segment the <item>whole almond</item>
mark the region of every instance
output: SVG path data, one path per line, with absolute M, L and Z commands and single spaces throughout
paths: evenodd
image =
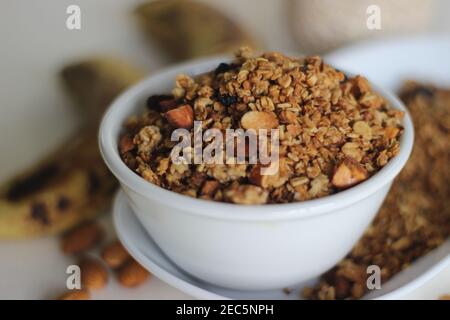
M 81 290 L 77 290 L 69 291 L 65 293 L 58 297 L 58 300 L 89 300 L 90 298 L 90 294 L 88 290 L 82 289 Z
M 66 254 L 78 254 L 85 251 L 90 249 L 100 242 L 103 236 L 103 232 L 99 225 L 93 222 L 82 225 L 70 231 L 63 237 L 62 242 L 62 251 Z
M 186 104 L 168 111 L 164 114 L 167 120 L 172 126 L 176 128 L 180 128 L 189 129 L 193 127 L 194 115 L 193 110 L 191 106 Z
M 128 287 L 135 287 L 145 282 L 149 277 L 150 273 L 137 262 L 134 260 L 130 260 L 119 270 L 118 275 L 118 280 L 123 286 Z
M 94 290 L 99 289 L 105 287 L 108 281 L 108 272 L 104 265 L 99 260 L 92 258 L 86 258 L 81 261 L 79 265 L 81 270 L 81 284 L 84 289 Z
M 269 130 L 272 129 L 277 128 L 279 124 L 278 120 L 274 114 L 272 113 L 260 111 L 250 111 L 245 113 L 241 119 L 241 124 L 244 129 L 255 129 L 253 130 L 265 129 Z
M 335 171 L 331 181 L 334 186 L 338 188 L 347 188 L 355 185 L 367 179 L 368 178 L 368 174 L 366 170 L 360 163 L 355 160 L 348 157 L 343 160 L 341 164 L 338 165 Z
M 133 142 L 133 137 L 129 134 L 125 134 L 125 135 L 121 137 L 119 144 L 119 150 L 121 154 L 124 154 L 128 152 L 129 151 L 133 150 L 136 146 Z
M 120 241 L 117 240 L 112 243 L 111 243 L 104 248 L 101 255 L 104 261 L 109 267 L 114 269 L 123 266 L 126 261 L 130 259 L 130 255 L 129 254 L 120 242 Z
M 202 195 L 212 196 L 218 189 L 220 187 L 220 183 L 216 180 L 209 180 L 205 181 L 202 187 L 201 192 Z

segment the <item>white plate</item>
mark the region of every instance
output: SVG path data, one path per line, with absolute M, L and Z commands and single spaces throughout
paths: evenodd
M 325 57 L 326 62 L 343 69 L 355 73 L 364 75 L 379 86 L 395 91 L 399 88 L 403 81 L 409 79 L 416 79 L 420 81 L 429 82 L 444 86 L 450 86 L 450 61 L 449 57 L 450 49 L 450 34 L 422 36 L 411 38 L 395 38 L 365 42 L 335 51 Z
M 291 288 L 290 294 L 286 294 L 282 290 L 260 291 L 243 291 L 226 289 L 203 282 L 187 274 L 175 265 L 160 249 L 141 225 L 138 219 L 129 206 L 124 194 L 120 191 L 116 196 L 113 208 L 114 225 L 117 233 L 124 246 L 137 261 L 157 277 L 189 295 L 199 299 L 300 299 L 300 293 L 303 287 L 315 283 L 317 279 L 312 279 L 307 283 L 299 284 Z M 415 262 L 411 267 L 400 273 L 384 284 L 382 288 L 371 292 L 365 298 L 376 299 L 398 299 L 425 283 L 450 264 L 450 242 L 448 241 L 436 250 Z
M 327 62 L 343 69 L 362 74 L 386 89 L 396 91 L 404 80 L 409 79 L 433 83 L 444 86 L 450 86 L 450 60 L 447 55 L 450 50 L 450 35 L 435 35 L 411 38 L 380 40 L 362 43 L 357 45 L 339 50 L 325 57 Z M 237 299 L 297 299 L 303 284 L 297 285 L 289 296 L 280 291 L 258 292 L 245 292 L 229 290 L 212 286 L 191 277 L 175 266 L 168 260 L 142 228 L 134 215 L 125 203 L 120 203 L 120 195 L 115 206 L 121 206 L 120 210 L 115 210 L 114 216 L 117 231 L 122 240 L 138 261 L 150 269 L 154 274 L 173 286 L 197 298 L 220 299 L 218 298 Z M 415 261 L 413 265 L 386 282 L 381 290 L 371 292 L 365 298 L 379 299 L 418 298 L 432 299 L 436 298 L 442 293 L 450 291 L 450 287 L 446 287 L 445 283 L 450 279 L 450 240 L 427 255 Z

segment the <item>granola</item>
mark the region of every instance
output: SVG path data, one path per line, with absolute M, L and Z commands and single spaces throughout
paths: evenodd
M 406 166 L 395 182 L 382 208 L 365 234 L 345 259 L 323 276 L 318 287 L 305 289 L 304 294 L 309 299 L 334 299 L 359 298 L 366 293 L 366 268 L 370 265 L 378 265 L 381 270 L 381 279 L 382 283 L 411 264 L 415 260 L 443 243 L 450 235 L 450 163 L 450 90 L 445 90 L 408 81 L 401 92 L 401 97 L 406 104 L 412 116 L 416 133 L 414 150 Z M 399 134 L 394 131 L 385 133 L 390 136 Z
M 130 168 L 148 181 L 167 189 L 197 198 L 243 204 L 283 203 L 308 200 L 329 195 L 353 186 L 367 179 L 378 171 L 399 152 L 403 113 L 390 107 L 382 97 L 371 89 L 369 82 L 362 76 L 348 77 L 340 71 L 324 63 L 320 57 L 290 58 L 277 52 L 271 52 L 256 56 L 246 47 L 239 50 L 234 61 L 230 63 L 222 63 L 214 70 L 194 78 L 184 74 L 178 75 L 171 95 L 165 94 L 152 96 L 148 99 L 146 111 L 139 117 L 131 117 L 125 125 L 125 131 L 119 143 L 122 159 Z M 170 155 L 177 142 L 171 141 L 171 135 L 175 129 L 187 129 L 194 141 L 196 129 L 193 121 L 201 121 L 201 129 L 217 128 L 225 135 L 226 129 L 277 130 L 279 142 L 278 160 L 268 164 L 263 162 L 189 163 L 175 163 Z M 277 171 L 269 175 L 261 175 L 262 169 L 269 169 L 273 165 L 278 167 Z M 195 146 L 191 144 L 184 149 L 190 153 Z M 273 141 L 276 137 L 271 133 L 268 140 Z M 250 157 L 246 150 L 246 161 Z

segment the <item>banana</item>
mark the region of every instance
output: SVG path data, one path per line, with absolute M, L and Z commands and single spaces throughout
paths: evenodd
M 63 69 L 61 73 L 63 81 L 70 94 L 75 98 L 86 115 L 86 123 L 79 131 L 39 163 L 5 184 L 0 189 L 0 239 L 27 238 L 60 233 L 86 220 L 91 219 L 108 206 L 117 183 L 102 161 L 97 144 L 97 132 L 99 119 L 106 106 L 123 90 L 141 78 L 141 72 L 119 60 L 111 58 L 96 58 L 71 65 Z
M 190 59 L 202 56 L 227 52 L 231 52 L 243 45 L 248 45 L 254 47 L 258 47 L 257 41 L 252 38 L 239 25 L 219 11 L 206 4 L 195 1 L 174 0 L 168 1 L 161 0 L 142 3 L 135 10 L 135 14 L 139 25 L 143 31 L 144 35 L 152 42 L 157 44 L 169 55 L 176 60 L 181 60 Z

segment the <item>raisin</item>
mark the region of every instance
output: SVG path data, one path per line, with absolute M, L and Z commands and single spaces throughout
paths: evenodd
M 156 109 L 156 110 L 161 112 L 165 112 L 173 108 L 178 105 L 178 103 L 174 98 L 172 95 L 167 94 L 163 94 L 161 95 L 153 95 L 148 98 L 147 101 L 146 106 L 147 104 L 148 109 Z
M 227 72 L 228 71 L 232 69 L 232 66 L 230 64 L 224 63 L 220 63 L 216 69 L 215 68 L 214 74 L 216 75 Z
M 233 104 L 237 103 L 237 97 L 235 96 L 221 95 L 219 98 L 219 100 L 223 105 L 228 107 L 229 106 Z

